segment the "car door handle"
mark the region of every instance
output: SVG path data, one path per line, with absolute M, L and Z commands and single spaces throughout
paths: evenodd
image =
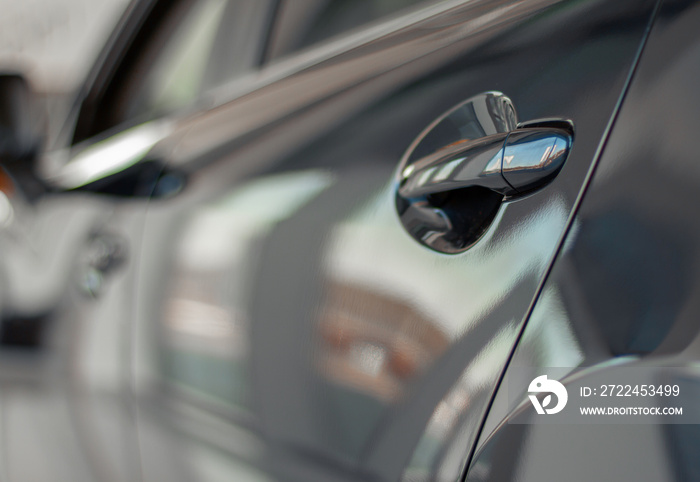
M 399 214 L 404 226 L 413 237 L 424 245 L 445 253 L 457 253 L 469 248 L 487 229 L 502 203 L 539 190 L 553 180 L 563 167 L 573 143 L 573 122 L 565 119 L 544 119 L 518 124 L 516 113 L 511 101 L 501 93 L 489 92 L 468 100 L 440 117 L 427 128 L 410 147 L 400 166 L 396 197 Z
M 411 198 L 474 186 L 480 186 L 497 192 L 511 198 L 533 191 L 547 184 L 562 168 L 571 146 L 571 136 L 561 129 L 541 127 L 517 130 L 507 134 L 494 135 L 445 147 L 417 161 L 404 169 L 399 189 L 400 194 L 407 198 Z

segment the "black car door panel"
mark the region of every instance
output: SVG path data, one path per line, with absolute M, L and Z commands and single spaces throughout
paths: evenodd
M 460 476 L 498 380 L 521 329 L 522 322 L 555 253 L 574 204 L 617 107 L 651 18 L 654 2 L 517 2 L 483 1 L 452 4 L 447 10 L 355 46 L 317 47 L 268 65 L 255 77 L 215 93 L 213 109 L 177 121 L 173 136 L 178 144 L 164 162 L 180 171 L 187 181 L 179 195 L 150 201 L 138 264 L 139 290 L 134 324 L 134 373 L 145 480 L 162 480 L 164 476 L 200 480 L 241 476 L 287 480 L 455 480 Z M 462 254 L 444 255 L 422 246 L 405 232 L 395 211 L 396 173 L 402 155 L 420 132 L 441 114 L 476 94 L 496 90 L 511 98 L 521 119 L 562 118 L 574 121 L 576 137 L 565 167 L 546 189 L 502 205 L 482 238 Z M 178 460 L 178 469 L 163 463 L 164 458 Z
M 697 192 L 698 172 L 692 134 L 698 128 L 697 112 L 699 101 L 695 85 L 700 47 L 695 32 L 700 10 L 696 2 L 666 1 L 661 6 L 627 94 L 585 196 L 571 224 L 563 250 L 557 258 L 530 315 L 482 431 L 478 449 L 466 481 L 585 480 L 697 480 L 700 470 L 694 453 L 700 433 L 695 417 L 698 400 L 696 359 L 698 355 L 698 285 L 694 270 L 697 258 L 698 225 L 691 193 Z M 624 387 L 623 407 L 682 408 L 684 418 L 669 416 L 645 416 L 590 418 L 588 423 L 527 423 L 530 406 L 519 404 L 531 379 L 521 374 L 544 374 L 549 367 L 558 367 L 563 385 L 569 389 L 569 403 L 562 415 L 576 415 L 581 408 L 607 406 L 599 395 L 582 401 L 573 385 L 626 380 L 635 390 L 634 374 L 645 373 L 640 383 L 668 384 L 679 388 L 672 396 L 630 395 Z

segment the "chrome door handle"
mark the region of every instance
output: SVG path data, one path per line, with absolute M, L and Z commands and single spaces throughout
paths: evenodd
M 504 94 L 489 92 L 469 99 L 441 116 L 426 129 L 411 146 L 403 158 L 400 166 L 396 202 L 403 225 L 416 240 L 436 250 L 447 253 L 457 253 L 469 248 L 484 232 L 495 216 L 501 203 L 538 190 L 547 185 L 561 170 L 572 146 L 574 129 L 572 121 L 561 119 L 544 119 L 518 124 L 515 110 L 511 101 Z
M 422 158 L 404 169 L 399 189 L 399 193 L 406 198 L 410 198 L 468 187 L 481 186 L 502 194 L 507 197 L 514 197 L 537 189 L 547 184 L 562 168 L 571 146 L 571 136 L 560 128 L 526 128 L 505 134 L 498 134 L 444 148 L 433 154 Z

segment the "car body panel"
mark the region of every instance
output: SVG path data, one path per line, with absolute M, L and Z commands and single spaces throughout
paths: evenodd
M 517 409 L 517 391 L 527 392 L 528 377 L 513 377 L 518 370 L 536 373 L 548 367 L 562 367 L 564 386 L 581 379 L 601 380 L 608 373 L 653 367 L 667 380 L 680 384 L 681 396 L 665 402 L 692 412 L 698 403 L 697 384 L 698 331 L 697 280 L 695 274 L 699 230 L 692 197 L 699 187 L 693 142 L 689 142 L 698 126 L 698 99 L 697 88 L 699 45 L 694 33 L 700 14 L 700 8 L 692 2 L 670 1 L 662 6 L 627 95 L 587 192 L 569 228 L 568 236 L 533 309 L 487 419 L 477 453 L 467 480 L 519 481 L 532 480 L 696 480 L 699 473 L 694 450 L 698 437 L 698 424 L 654 423 L 572 425 L 560 424 L 518 424 L 523 409 Z M 630 399 L 629 405 L 640 405 L 636 399 Z
M 85 242 L 115 238 L 124 243 L 127 255 L 120 270 L 103 274 L 96 290 L 90 261 L 73 252 L 77 275 L 57 280 L 67 288 L 52 319 L 49 355 L 43 365 L 60 367 L 65 376 L 44 389 L 71 408 L 56 417 L 75 429 L 76 453 L 85 452 L 75 479 L 160 480 L 456 480 L 461 476 L 502 371 L 521 330 L 522 323 L 555 254 L 571 212 L 617 108 L 651 18 L 655 1 L 514 1 L 484 0 L 472 2 L 442 2 L 272 62 L 211 92 L 188 110 L 157 121 L 168 128 L 141 159 L 182 175 L 183 189 L 146 201 L 154 179 L 147 179 L 138 199 L 101 196 L 95 223 L 85 229 Z M 559 176 L 545 190 L 503 205 L 484 237 L 465 253 L 447 257 L 417 244 L 401 227 L 394 204 L 396 170 L 402 155 L 419 133 L 444 112 L 476 94 L 499 89 L 513 100 L 521 120 L 561 116 L 575 121 L 576 137 L 569 159 Z M 118 38 L 89 82 L 81 105 L 100 110 L 99 93 L 124 54 Z M 84 141 L 60 156 L 105 155 L 114 149 L 100 137 L 85 139 L 85 130 L 74 138 Z M 89 193 L 64 193 L 46 197 L 38 203 L 81 206 Z M 132 39 L 140 24 L 128 16 L 121 36 Z M 55 433 L 49 423 L 36 433 Z M 63 461 L 44 461 L 49 468 Z
M 172 199 L 151 201 L 145 225 L 135 326 L 136 355 L 135 380 L 144 448 L 145 479 L 163 479 L 163 446 L 177 454 L 182 479 L 207 479 L 214 454 L 229 454 L 225 472 L 232 477 L 242 468 L 277 479 L 393 480 L 418 476 L 458 478 L 504 362 L 517 337 L 520 324 L 545 273 L 626 80 L 649 21 L 653 3 L 587 5 L 588 17 L 566 5 L 519 18 L 496 2 L 458 6 L 447 13 L 280 77 L 282 66 L 270 65 L 271 82 L 211 111 L 182 121 L 181 139 L 167 163 L 188 173 L 188 188 Z M 394 173 L 402 154 L 418 133 L 441 113 L 474 94 L 498 88 L 512 98 L 522 119 L 563 116 L 575 119 L 577 137 L 565 170 L 545 191 L 505 205 L 484 238 L 463 255 L 447 257 L 423 248 L 403 232 L 394 211 Z M 463 449 L 445 454 L 439 446 L 459 435 Z M 469 392 L 469 403 L 454 408 L 455 393 Z M 597 66 L 582 77 L 577 67 L 587 59 Z M 596 29 L 591 25 L 616 25 L 624 17 L 625 29 Z M 592 29 L 601 35 L 581 45 L 579 39 Z M 194 328 L 193 319 L 204 320 L 208 314 L 217 318 Z M 482 28 L 473 16 L 476 11 L 483 15 Z M 610 63 L 595 60 L 604 52 Z M 208 383 L 195 373 L 211 375 Z M 241 447 L 256 446 L 254 454 Z

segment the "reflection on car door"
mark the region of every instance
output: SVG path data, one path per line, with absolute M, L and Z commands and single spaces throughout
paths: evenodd
M 179 143 L 167 161 L 187 176 L 187 187 L 177 196 L 150 202 L 139 263 L 140 277 L 133 366 L 145 480 L 422 480 L 458 480 L 499 377 L 521 328 L 521 323 L 547 269 L 575 201 L 624 88 L 655 2 L 523 2 L 506 6 L 496 1 L 441 3 L 373 37 L 315 47 L 265 66 L 251 88 L 220 94 L 216 108 L 183 120 L 178 126 Z M 395 171 L 403 153 L 420 132 L 444 112 L 472 96 L 495 89 L 511 98 L 522 120 L 561 117 L 573 120 L 577 136 L 565 168 L 545 190 L 503 205 L 482 238 L 466 252 L 448 256 L 423 247 L 404 231 L 395 212 Z

